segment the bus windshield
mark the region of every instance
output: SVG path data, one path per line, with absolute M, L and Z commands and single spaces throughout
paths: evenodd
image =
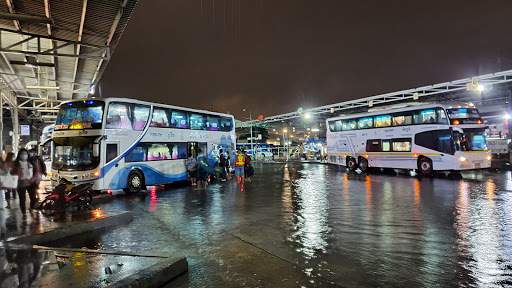
M 447 109 L 450 119 L 461 119 L 476 118 L 480 118 L 479 111 L 475 108 L 455 108 L 451 109 Z
M 88 137 L 57 137 L 53 138 L 54 144 L 55 145 L 52 164 L 53 169 L 72 171 L 80 171 L 91 170 L 99 166 L 99 156 L 94 157 L 93 152 L 93 142 L 99 136 L 90 136 Z
M 66 103 L 61 106 L 56 121 L 55 130 L 79 129 L 101 129 L 104 106 L 104 102 L 95 100 L 86 100 L 84 101 L 79 101 Z
M 466 138 L 469 145 L 469 150 L 474 151 L 481 151 L 488 150 L 486 137 L 485 133 L 485 129 L 464 129 L 465 135 L 466 133 Z

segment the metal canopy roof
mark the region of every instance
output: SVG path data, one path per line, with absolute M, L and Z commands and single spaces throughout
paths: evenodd
M 60 101 L 88 96 L 91 85 L 97 84 L 121 36 L 138 0 L 6 0 L 0 2 L 0 85 L 4 103 L 2 108 L 13 108 L 33 124 L 38 126 L 54 121 Z
M 512 77 L 512 70 L 508 70 L 500 72 L 478 76 L 411 89 L 356 99 L 309 109 L 304 109 L 301 114 L 297 111 L 264 118 L 262 121 L 255 120 L 243 122 L 236 126 L 240 128 L 277 122 L 287 122 L 286 126 L 292 122 L 305 122 L 302 116 L 308 113 L 312 118 L 308 121 L 317 123 L 321 126 L 325 123 L 325 119 L 347 113 L 347 114 L 365 112 L 371 107 L 385 106 L 394 104 L 414 101 L 443 103 L 450 102 L 454 103 L 471 102 L 479 107 L 508 101 L 511 97 Z M 482 85 L 486 88 L 483 93 L 476 91 L 468 91 L 468 87 Z

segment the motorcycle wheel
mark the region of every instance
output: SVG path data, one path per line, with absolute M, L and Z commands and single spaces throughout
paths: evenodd
M 41 203 L 40 207 L 41 211 L 45 214 L 51 214 L 55 213 L 56 207 L 56 203 L 54 199 L 46 199 Z
M 84 194 L 77 197 L 78 201 L 77 206 L 79 210 L 90 210 L 90 204 L 92 201 L 92 195 L 88 192 Z

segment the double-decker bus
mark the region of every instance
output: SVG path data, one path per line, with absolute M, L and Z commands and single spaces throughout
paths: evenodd
M 435 171 L 455 171 L 486 168 L 491 166 L 491 153 L 487 147 L 485 132 L 485 126 L 482 122 L 477 110 L 471 110 L 471 117 L 458 112 L 440 104 L 428 104 L 399 108 L 386 108 L 368 113 L 327 119 L 327 137 L 328 163 L 346 166 L 350 170 L 359 169 L 365 173 L 370 167 L 405 169 L 416 169 L 424 175 L 428 175 Z
M 127 193 L 136 193 L 149 185 L 162 184 L 188 179 L 184 163 L 189 153 L 195 158 L 199 148 L 207 155 L 221 148 L 228 151 L 235 150 L 235 140 L 234 119 L 231 115 L 178 107 L 123 98 L 105 98 L 103 99 L 85 99 L 63 102 L 56 120 L 53 136 L 52 183 L 55 184 L 59 178 L 65 178 L 75 183 L 92 182 L 94 190 L 122 189 Z

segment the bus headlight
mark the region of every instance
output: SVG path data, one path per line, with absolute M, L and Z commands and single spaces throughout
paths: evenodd
M 491 155 L 487 155 L 489 156 L 486 156 L 486 160 L 491 161 L 492 156 Z
M 96 170 L 95 172 L 91 173 L 90 177 L 99 177 L 101 174 L 100 170 Z
M 464 156 L 460 156 L 459 159 L 460 162 L 468 162 L 467 158 Z

